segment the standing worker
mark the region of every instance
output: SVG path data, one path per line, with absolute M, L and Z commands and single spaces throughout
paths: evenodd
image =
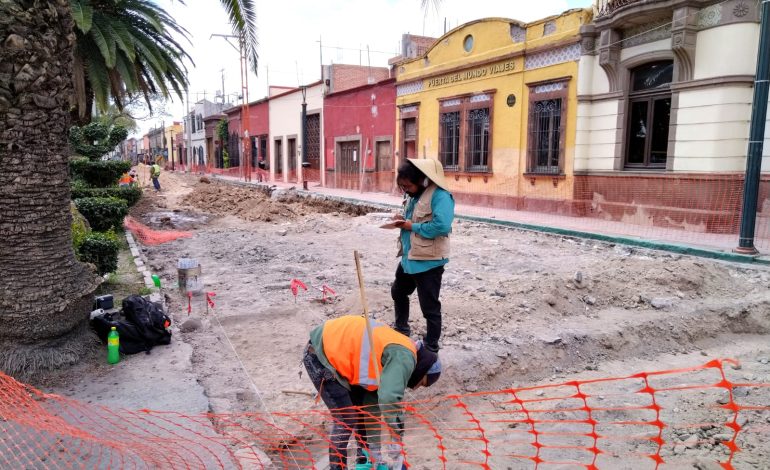
M 366 446 L 375 463 L 380 464 L 386 456 L 392 464 L 389 468 L 402 469 L 401 446 L 393 441 L 400 441 L 404 427 L 403 412 L 398 403 L 403 400 L 406 387 L 414 389 L 437 382 L 441 372 L 441 365 L 437 355 L 384 324 L 370 320 L 370 324 L 374 347 L 370 344 L 365 317 L 349 315 L 330 320 L 312 330 L 303 360 L 308 374 L 334 419 L 330 440 L 330 470 L 347 469 L 347 445 L 352 432 L 359 444 L 358 463 L 366 463 L 362 450 Z M 391 437 L 383 452 L 380 445 L 379 430 L 370 425 L 381 422 L 375 416 L 383 414 L 382 422 L 386 423 Z M 365 407 L 352 411 L 350 407 Z
M 447 187 L 441 163 L 433 159 L 407 159 L 398 168 L 397 185 L 406 195 L 404 215 L 395 216 L 394 224 L 400 228 L 398 256 L 401 257 L 391 290 L 395 313 L 395 329 L 408 337 L 411 333 L 409 322 L 409 297 L 416 289 L 421 310 L 427 324 L 427 330 L 424 340 L 425 347 L 434 352 L 438 352 L 442 323 L 441 303 L 439 297 L 444 267 L 447 262 L 450 250 L 449 237 L 454 216 L 454 200 Z
M 161 189 L 159 181 L 159 177 L 161 172 L 161 168 L 158 162 L 162 157 L 158 157 L 154 163 L 151 168 L 151 177 L 154 187 L 156 191 L 160 191 Z

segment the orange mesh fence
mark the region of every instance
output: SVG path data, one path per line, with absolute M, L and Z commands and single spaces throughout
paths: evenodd
M 152 229 L 129 216 L 124 219 L 124 227 L 128 230 L 144 245 L 156 245 L 182 238 L 191 238 L 193 233 L 188 231 L 168 230 L 156 230 Z
M 760 415 L 768 410 L 770 383 L 729 381 L 731 361 L 715 360 L 702 366 L 478 393 L 445 396 L 422 401 L 407 402 L 403 443 L 396 447 L 408 468 L 452 469 L 457 468 L 497 469 L 502 468 L 686 468 L 699 461 L 699 468 L 741 468 L 759 457 L 752 453 L 764 447 L 769 427 Z M 334 417 L 322 404 L 309 411 L 264 413 L 187 415 L 175 412 L 110 409 L 40 392 L 0 373 L 0 467 L 5 468 L 323 468 L 328 458 L 329 426 L 345 414 L 356 414 L 372 428 L 384 428 L 384 417 L 363 409 L 335 410 Z M 382 444 L 394 443 L 394 434 L 384 430 Z M 350 456 L 356 442 L 365 447 L 359 433 L 351 441 Z

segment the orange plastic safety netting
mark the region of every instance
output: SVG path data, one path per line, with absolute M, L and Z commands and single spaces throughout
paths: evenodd
M 436 469 L 473 468 L 693 468 L 737 468 L 769 458 L 761 452 L 769 433 L 766 417 L 770 384 L 756 381 L 730 381 L 731 361 L 714 359 L 703 366 L 484 392 L 447 396 L 405 403 L 405 430 L 401 454 L 407 467 Z M 321 404 L 307 411 L 239 414 L 186 414 L 174 412 L 110 409 L 40 392 L 0 373 L 0 468 L 323 468 L 328 455 L 329 427 L 336 418 Z M 343 413 L 356 413 L 371 425 L 382 425 L 383 418 L 365 410 L 347 409 Z
M 129 216 L 124 219 L 124 227 L 128 230 L 144 245 L 156 245 L 182 238 L 188 238 L 192 237 L 192 232 L 187 231 L 169 230 L 156 230 L 152 229 Z

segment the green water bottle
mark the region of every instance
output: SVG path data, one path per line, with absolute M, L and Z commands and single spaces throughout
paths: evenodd
M 119 335 L 115 327 L 113 325 L 107 339 L 108 356 L 107 356 L 109 364 L 114 364 L 118 363 L 120 359 L 119 352 Z

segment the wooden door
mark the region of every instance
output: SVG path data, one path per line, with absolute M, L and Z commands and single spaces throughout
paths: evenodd
M 297 172 L 297 156 L 296 137 L 287 139 L 288 177 L 289 182 L 297 182 L 298 173 Z
M 360 167 L 360 145 L 359 141 L 339 142 L 336 163 L 336 187 L 347 189 L 359 189 Z
M 392 189 L 394 177 L 393 170 L 393 163 L 392 146 L 391 141 L 377 141 L 375 144 L 376 166 L 376 190 L 383 192 L 390 192 Z
M 282 140 L 278 139 L 274 141 L 274 158 L 275 176 L 276 180 L 282 180 L 283 159 Z
M 306 156 L 309 166 L 303 170 L 305 174 L 305 179 L 311 181 L 320 182 L 320 158 L 321 154 L 320 149 L 321 136 L 320 121 L 320 114 L 307 115 L 307 141 Z

